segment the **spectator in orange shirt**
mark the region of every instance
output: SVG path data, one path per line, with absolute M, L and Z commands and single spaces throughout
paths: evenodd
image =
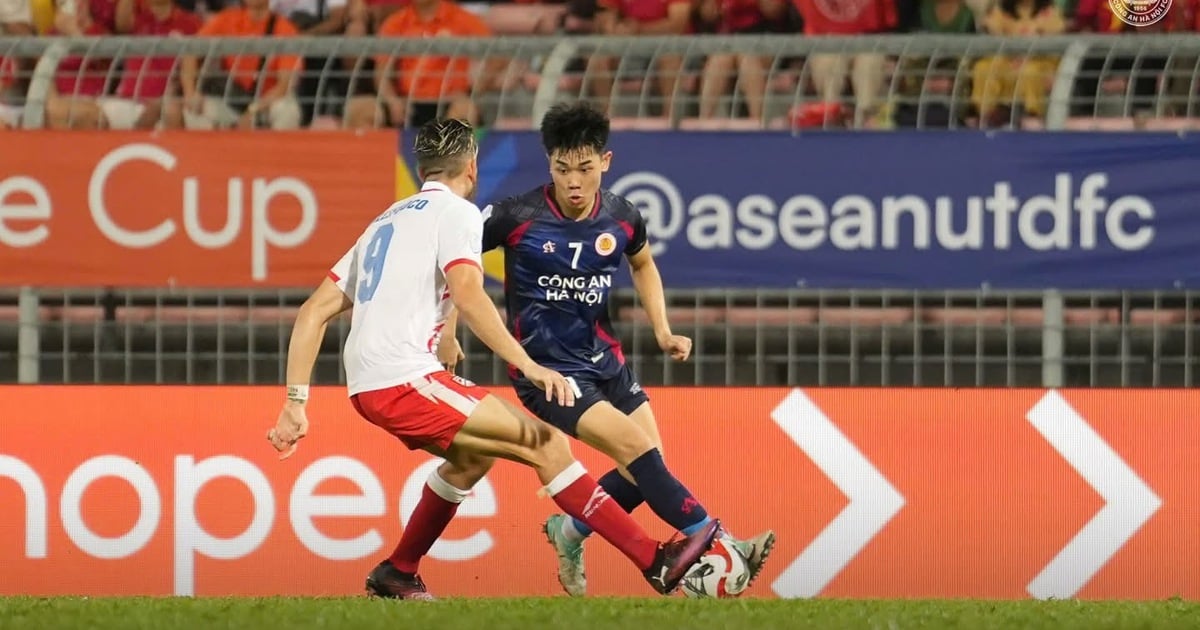
M 478 124 L 478 112 L 469 95 L 492 89 L 505 74 L 506 60 L 492 58 L 486 60 L 486 68 L 476 77 L 472 75 L 472 62 L 469 58 L 423 55 L 408 57 L 378 56 L 375 61 L 375 82 L 379 100 L 369 97 L 356 97 L 347 106 L 347 126 L 354 128 L 371 127 L 380 121 L 386 126 L 406 126 L 418 127 L 438 116 L 465 120 Z M 410 5 L 390 15 L 379 28 L 379 36 L 414 38 L 445 37 L 487 37 L 492 33 L 481 18 L 449 0 L 413 0 Z
M 224 56 L 220 63 L 222 73 L 199 79 L 199 59 L 190 56 L 183 58 L 181 72 L 181 89 L 185 104 L 185 124 L 192 129 L 202 129 L 238 127 L 244 129 L 268 126 L 275 130 L 294 129 L 300 126 L 301 110 L 293 91 L 302 63 L 298 56 L 284 55 L 265 58 L 249 55 Z M 296 36 L 298 31 L 287 19 L 269 11 L 269 0 L 244 0 L 244 6 L 227 8 L 213 16 L 198 32 L 200 37 L 253 37 L 268 36 L 285 37 Z
M 690 0 L 600 0 L 600 11 L 596 19 L 598 34 L 617 36 L 651 35 L 656 36 L 681 35 L 687 32 L 692 14 L 692 4 Z M 671 117 L 674 111 L 674 98 L 683 58 L 678 55 L 658 55 L 653 60 L 653 72 L 662 102 L 662 116 Z M 592 77 L 591 88 L 602 110 L 607 110 L 613 89 L 617 59 L 607 56 L 593 56 L 588 65 L 588 74 Z

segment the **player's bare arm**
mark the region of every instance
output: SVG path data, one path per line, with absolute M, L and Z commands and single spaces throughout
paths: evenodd
M 295 452 L 297 443 L 307 434 L 308 422 L 305 411 L 311 374 L 328 324 L 332 319 L 351 308 L 353 303 L 332 280 L 326 277 L 300 308 L 294 324 L 287 355 L 287 399 L 280 414 L 275 427 L 268 432 L 267 438 L 275 449 L 282 453 L 280 459 L 285 459 Z
M 689 358 L 693 341 L 688 337 L 672 334 L 667 316 L 665 296 L 661 276 L 650 252 L 650 248 L 646 246 L 628 256 L 634 287 L 652 326 L 656 340 L 660 348 L 675 360 L 684 361 Z
M 446 272 L 446 280 L 452 302 L 464 321 L 477 337 L 505 361 L 513 365 L 531 381 L 546 392 L 547 400 L 557 399 L 561 406 L 574 406 L 574 393 L 567 380 L 559 373 L 541 366 L 533 361 L 515 338 L 509 333 L 491 299 L 484 290 L 482 272 L 473 265 L 455 265 Z

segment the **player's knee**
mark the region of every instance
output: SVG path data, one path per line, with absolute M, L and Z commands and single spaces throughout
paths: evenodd
M 438 474 L 447 482 L 457 488 L 464 489 L 470 489 L 489 472 L 494 462 L 493 458 L 473 453 L 456 455 L 452 460 L 449 459 L 438 468 Z
M 535 467 L 550 469 L 562 468 L 574 461 L 568 438 L 562 433 L 553 429 L 549 429 L 544 436 L 544 438 L 534 450 L 532 454 Z
M 621 466 L 625 466 L 647 452 L 657 447 L 654 441 L 641 430 L 623 432 L 617 435 L 610 435 L 603 443 L 595 445 Z

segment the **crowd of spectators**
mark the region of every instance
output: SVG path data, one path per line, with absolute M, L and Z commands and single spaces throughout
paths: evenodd
M 251 37 L 338 36 L 394 38 L 487 37 L 498 34 L 579 35 L 793 34 L 797 37 L 896 33 L 989 34 L 1004 37 L 1041 36 L 1077 32 L 1154 34 L 1197 31 L 1199 0 L 1174 0 L 1166 18 L 1151 26 L 1135 28 L 1114 16 L 1110 0 L 578 0 L 459 5 L 452 0 L 0 0 L 0 34 L 33 37 L 89 36 Z M 24 101 L 33 60 L 0 56 L 0 127 L 18 127 L 23 105 L 44 107 L 44 126 L 55 129 L 362 128 L 417 125 L 440 114 L 481 121 L 480 97 L 520 87 L 536 88 L 538 67 L 529 61 L 492 57 L 481 62 L 433 55 L 326 58 L 285 55 L 264 57 L 242 54 L 210 59 L 195 57 L 127 57 L 116 60 L 71 54 L 61 61 L 44 102 Z M 882 54 L 815 54 L 795 60 L 724 52 L 697 58 L 662 53 L 644 59 L 599 50 L 572 60 L 560 89 L 607 106 L 615 95 L 637 92 L 653 117 L 769 121 L 765 103 L 771 94 L 804 93 L 807 104 L 788 111 L 789 122 L 870 126 L 885 118 L 893 126 L 971 126 L 1044 115 L 1059 59 L 1044 55 L 1011 55 L 968 58 L 889 58 Z M 1101 57 L 1085 59 L 1075 91 L 1083 108 L 1102 109 L 1104 94 L 1121 95 L 1124 108 L 1166 93 L 1190 103 L 1196 86 L 1190 71 L 1196 59 Z M 1185 77 L 1164 86 L 1165 78 L 1181 68 Z

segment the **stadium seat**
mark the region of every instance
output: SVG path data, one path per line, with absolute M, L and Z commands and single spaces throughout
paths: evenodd
M 1146 121 L 1145 130 L 1150 131 L 1187 131 L 1200 129 L 1200 121 L 1194 118 L 1182 117 L 1172 117 L 1168 118 L 1152 118 Z
M 578 94 L 582 92 L 584 88 L 584 74 L 578 73 L 566 72 L 560 77 L 558 87 L 559 91 L 569 94 Z
M 320 131 L 332 131 L 342 129 L 342 122 L 339 118 L 332 116 L 315 116 L 309 126 L 309 130 Z
M 887 307 L 883 308 L 865 307 L 826 307 L 819 309 L 818 318 L 820 323 L 829 325 L 878 326 L 894 325 L 913 322 L 914 310 L 910 308 Z
M 668 321 L 673 325 L 709 325 L 724 322 L 727 310 L 723 307 L 667 307 L 667 313 Z M 619 319 L 626 322 L 643 325 L 649 325 L 650 321 L 644 310 L 639 307 L 627 307 L 620 310 Z
M 1004 326 L 1011 323 L 1016 326 L 1041 326 L 1043 322 L 1043 311 L 1039 308 L 1019 308 L 1009 309 L 1002 307 L 949 307 L 921 309 L 921 320 L 926 323 L 951 327 L 989 326 Z
M 294 323 L 299 311 L 299 307 L 287 306 L 253 306 L 248 309 L 248 315 L 247 319 L 252 323 L 259 324 L 274 324 L 279 323 L 289 327 Z
M 1091 308 L 1082 307 L 1078 308 L 1069 308 L 1064 311 L 1063 317 L 1065 326 L 1087 326 L 1099 324 L 1115 324 L 1120 322 L 1120 311 L 1115 308 Z
M 808 307 L 795 308 L 779 307 L 760 307 L 749 306 L 728 309 L 726 321 L 733 325 L 752 326 L 760 325 L 769 326 L 808 325 L 814 324 L 817 320 L 818 312 L 816 308 Z
M 39 313 L 44 321 L 89 324 L 104 320 L 105 312 L 104 307 L 92 305 L 71 305 L 67 306 L 42 306 Z
M 117 321 L 135 324 L 181 324 L 185 323 L 208 324 L 245 322 L 248 318 L 247 308 L 242 307 L 220 306 L 205 306 L 166 305 L 162 306 L 122 306 L 117 309 Z
M 533 128 L 531 118 L 505 117 L 498 117 L 492 125 L 492 129 L 499 131 L 527 131 Z
M 764 129 L 760 120 L 747 118 L 683 118 L 679 124 L 679 129 L 687 131 L 758 131 Z
M 1130 314 L 1129 323 L 1134 326 L 1142 326 L 1146 327 L 1179 325 L 1187 323 L 1188 315 L 1186 309 L 1133 309 Z M 1200 313 L 1194 308 L 1190 316 L 1193 321 L 1200 320 Z
M 1075 131 L 1131 131 L 1135 130 L 1135 121 L 1131 118 L 1104 118 L 1082 117 L 1075 117 L 1073 118 L 1068 118 L 1065 124 L 1065 129 Z
M 775 117 L 768 121 L 766 128 L 772 130 L 786 130 L 791 128 L 791 121 L 786 117 Z
M 43 305 L 38 308 L 38 317 L 40 322 L 64 322 L 76 324 L 92 323 L 104 320 L 104 308 L 97 306 L 49 306 Z M 0 306 L 0 322 L 18 323 L 20 316 L 20 308 L 15 305 Z
M 117 320 L 137 324 L 214 324 L 291 325 L 295 318 L 299 308 L 286 306 L 210 306 L 163 305 L 165 306 L 122 306 L 117 309 Z
M 557 25 L 559 19 L 565 11 L 565 5 L 561 4 L 549 5 L 521 3 L 517 4 L 493 4 L 482 16 L 489 28 L 497 35 L 526 35 L 533 34 L 541 28 Z
M 664 117 L 650 117 L 646 118 L 612 118 L 610 122 L 610 128 L 614 130 L 639 131 L 665 131 L 671 129 L 671 122 Z

